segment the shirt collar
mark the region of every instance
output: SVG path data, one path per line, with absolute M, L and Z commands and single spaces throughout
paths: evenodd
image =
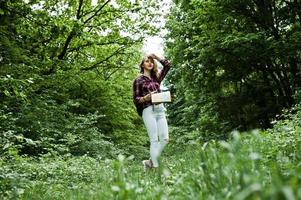
M 146 79 L 151 80 L 152 80 L 152 77 L 150 78 L 146 76 L 143 74 L 140 75 Z

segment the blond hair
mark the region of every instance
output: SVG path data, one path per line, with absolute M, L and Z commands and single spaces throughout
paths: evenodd
M 154 57 L 148 56 L 147 56 L 143 58 L 139 66 L 140 66 L 140 73 L 144 73 L 144 69 L 143 66 L 144 62 L 146 59 L 150 59 L 153 64 L 154 65 L 152 70 L 151 71 L 151 76 L 155 77 L 157 80 L 159 79 L 158 68 L 157 64 L 153 58 Z

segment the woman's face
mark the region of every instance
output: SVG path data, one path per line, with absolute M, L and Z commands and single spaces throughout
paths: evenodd
M 149 58 L 146 58 L 144 61 L 143 65 L 144 69 L 149 70 L 147 71 L 151 71 L 153 69 L 154 65 L 154 60 Z

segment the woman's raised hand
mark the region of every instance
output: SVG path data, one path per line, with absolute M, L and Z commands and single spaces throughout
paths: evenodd
M 148 56 L 153 57 L 151 58 L 155 59 L 159 61 L 162 60 L 155 54 L 153 53 Z

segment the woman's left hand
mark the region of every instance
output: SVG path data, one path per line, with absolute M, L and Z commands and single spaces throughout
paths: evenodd
M 154 59 L 155 59 L 159 61 L 162 60 L 155 54 L 150 54 L 149 56 L 153 58 Z

